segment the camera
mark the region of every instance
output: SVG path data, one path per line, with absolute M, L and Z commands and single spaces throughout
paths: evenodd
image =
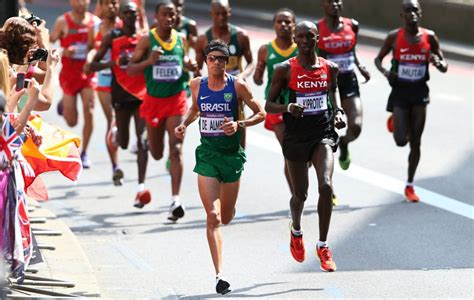
M 24 17 L 28 23 L 32 24 L 30 25 L 39 26 L 41 24 L 42 20 L 42 19 L 37 16 L 36 16 L 32 14 L 29 14 L 31 15 L 27 17 L 27 16 Z
M 36 61 L 46 61 L 48 56 L 48 50 L 47 50 L 43 48 L 39 48 L 35 50 L 35 51 L 31 57 L 28 61 L 30 63 Z

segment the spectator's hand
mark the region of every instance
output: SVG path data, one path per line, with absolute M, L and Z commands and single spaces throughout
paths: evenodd
M 26 89 L 27 94 L 29 99 L 33 99 L 34 103 L 35 102 L 39 100 L 38 96 L 40 91 L 40 86 L 37 81 L 33 78 L 32 77 L 29 81 L 28 87 Z
M 45 19 L 40 21 L 42 22 L 38 25 L 33 24 L 33 26 L 35 30 L 37 39 L 37 43 L 40 48 L 49 48 L 49 30 L 45 27 L 46 23 Z
M 33 143 L 38 147 L 40 147 L 42 143 L 42 136 L 37 132 L 35 128 L 32 127 L 27 124 L 25 127 L 24 132 L 25 135 L 32 140 Z
M 46 62 L 47 66 L 50 67 L 55 68 L 58 63 L 59 63 L 60 57 L 59 51 L 56 49 L 50 49 L 48 55 Z

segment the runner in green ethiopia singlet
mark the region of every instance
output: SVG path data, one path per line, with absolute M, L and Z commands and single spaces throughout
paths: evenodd
M 181 38 L 178 34 L 176 30 L 172 29 L 171 36 L 171 42 L 167 43 L 162 40 L 158 35 L 156 29 L 152 29 L 149 34 L 150 38 L 150 49 L 154 49 L 156 47 L 161 47 L 164 52 L 155 63 L 154 65 L 150 66 L 145 69 L 145 76 L 147 89 L 147 93 L 151 96 L 158 98 L 166 98 L 177 94 L 186 89 L 187 83 L 185 77 L 183 57 L 184 57 L 184 46 Z
M 237 30 L 236 26 L 229 24 L 231 37 L 229 44 L 228 42 L 229 50 L 230 54 L 228 63 L 226 65 L 226 72 L 230 74 L 235 76 L 242 72 L 242 64 L 241 62 L 243 54 L 243 50 L 240 46 L 237 37 Z M 214 39 L 212 35 L 212 27 L 206 33 L 207 41 L 208 43 Z
M 293 43 L 291 47 L 285 50 L 279 48 L 276 44 L 275 40 L 272 41 L 267 44 L 267 58 L 266 62 L 267 70 L 267 84 L 265 90 L 265 99 L 268 99 L 270 89 L 274 70 L 275 65 L 284 61 L 297 55 L 298 51 L 296 43 Z M 288 89 L 284 89 L 281 94 L 279 99 L 281 104 L 285 104 L 289 103 L 288 98 L 289 94 Z

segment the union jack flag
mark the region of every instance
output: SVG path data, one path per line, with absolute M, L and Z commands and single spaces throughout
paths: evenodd
M 18 135 L 13 125 L 15 118 L 15 114 L 3 114 L 3 121 L 0 139 L 0 159 L 2 162 L 7 161 L 11 161 L 11 159 L 15 157 L 16 151 L 20 149 L 23 143 L 24 139 L 24 135 Z

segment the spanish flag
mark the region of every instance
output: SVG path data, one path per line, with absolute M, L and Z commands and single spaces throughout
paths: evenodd
M 82 170 L 82 164 L 79 151 L 80 142 L 80 138 L 76 135 L 59 127 L 43 121 L 39 115 L 31 115 L 28 124 L 36 130 L 42 137 L 42 143 L 39 147 L 29 138 L 22 147 L 22 154 L 35 172 L 35 177 L 30 177 L 24 176 L 25 182 L 25 189 L 28 194 L 28 188 L 30 187 L 37 176 L 45 172 L 58 171 L 64 176 L 72 181 L 76 181 Z

